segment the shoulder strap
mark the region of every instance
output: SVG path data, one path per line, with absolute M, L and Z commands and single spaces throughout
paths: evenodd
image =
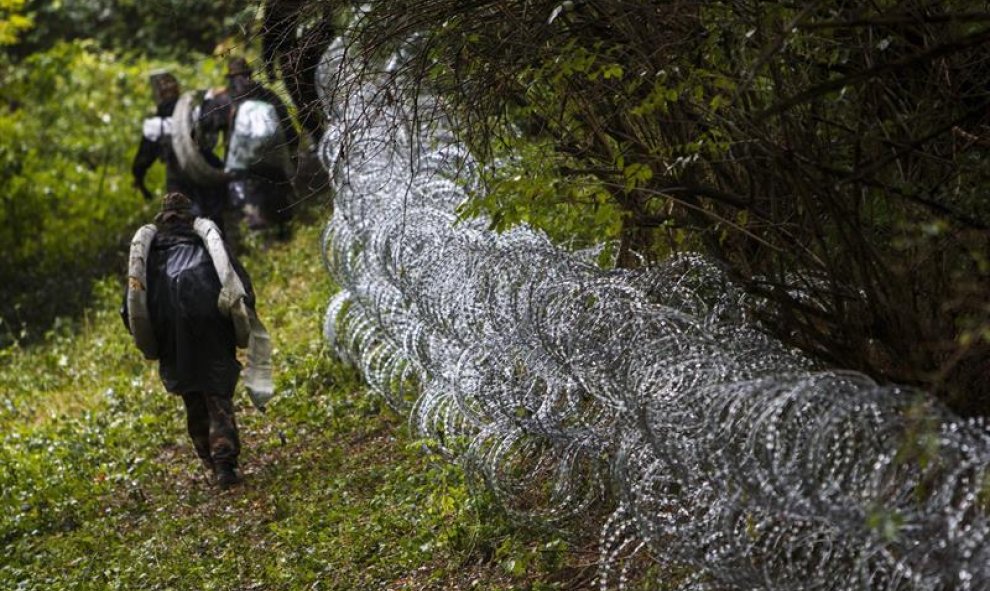
M 127 290 L 126 294 L 128 313 L 128 325 L 138 348 L 144 355 L 146 359 L 152 360 L 158 358 L 158 345 L 152 325 L 148 309 L 146 284 L 147 274 L 147 260 L 153 239 L 157 233 L 157 227 L 149 224 L 142 227 L 137 231 L 132 239 L 129 253 Z
M 217 305 L 223 314 L 230 317 L 233 323 L 238 347 L 247 348 L 247 366 L 244 373 L 246 386 L 252 401 L 259 410 L 264 411 L 265 405 L 274 395 L 274 386 L 271 360 L 272 350 L 269 334 L 254 310 L 245 305 L 246 291 L 230 260 L 219 229 L 214 222 L 206 218 L 197 218 L 192 226 L 203 241 L 209 253 L 221 283 L 221 290 Z
M 219 229 L 213 221 L 206 218 L 197 218 L 192 226 L 205 245 L 210 256 L 221 284 L 221 289 L 217 304 L 220 311 L 223 315 L 229 317 L 234 323 L 237 345 L 242 348 L 247 346 L 248 335 L 250 331 L 250 322 L 247 316 L 245 300 L 246 291 L 240 278 L 235 271 L 231 263 Z

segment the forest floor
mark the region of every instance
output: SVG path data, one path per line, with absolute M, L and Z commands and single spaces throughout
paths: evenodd
M 320 223 L 298 225 L 290 242 L 268 244 L 250 239 L 243 258 L 259 293 L 259 312 L 273 336 L 279 395 L 262 416 L 240 392 L 237 399 L 245 483 L 225 493 L 216 488 L 198 462 L 186 435 L 181 401 L 163 391 L 153 363 L 143 361 L 119 319 L 120 278 L 108 278 L 98 283 L 92 304 L 81 318 L 58 322 L 41 344 L 0 350 L 0 589 L 229 589 L 233 590 L 360 589 L 591 589 L 597 557 L 593 543 L 573 541 L 564 534 L 510 520 L 488 493 L 470 484 L 461 469 L 432 454 L 410 434 L 405 421 L 367 392 L 356 371 L 338 362 L 320 334 L 325 306 L 334 289 L 319 256 Z

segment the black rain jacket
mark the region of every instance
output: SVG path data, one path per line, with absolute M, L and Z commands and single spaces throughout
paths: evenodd
M 205 245 L 189 224 L 170 225 L 160 228 L 152 243 L 147 263 L 147 279 L 148 309 L 159 350 L 159 373 L 165 389 L 172 393 L 202 392 L 214 395 L 233 396 L 242 365 L 237 361 L 235 335 L 232 321 L 220 313 L 217 303 L 221 287 L 219 279 Z M 243 283 L 247 294 L 247 305 L 254 308 L 254 290 L 246 272 L 228 249 L 232 265 Z M 126 293 L 122 313 L 124 322 L 127 326 Z

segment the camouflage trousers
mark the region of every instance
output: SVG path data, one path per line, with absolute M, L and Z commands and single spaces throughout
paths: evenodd
M 232 397 L 199 392 L 181 394 L 186 410 L 187 428 L 197 454 L 208 467 L 220 466 L 237 467 L 240 448 L 239 437 L 235 417 Z

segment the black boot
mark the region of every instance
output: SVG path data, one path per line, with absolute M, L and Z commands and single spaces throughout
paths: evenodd
M 216 481 L 221 490 L 227 490 L 236 485 L 241 483 L 242 479 L 235 467 L 232 466 L 227 463 L 217 463 L 215 469 Z

